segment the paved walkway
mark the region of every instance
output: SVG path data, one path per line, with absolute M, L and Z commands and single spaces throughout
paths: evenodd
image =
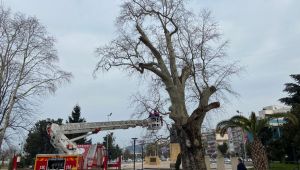
M 144 163 L 143 168 L 149 170 L 151 169 L 162 170 L 170 169 L 170 162 L 168 161 L 162 161 L 160 165 L 159 166 L 151 165 L 145 165 Z M 131 163 L 122 163 L 122 169 L 127 170 L 132 170 L 133 168 L 133 162 L 129 162 Z M 140 162 L 136 162 L 135 165 L 136 170 L 141 169 L 142 169 L 142 163 Z M 232 170 L 231 164 L 225 164 L 225 166 L 226 170 Z M 211 166 L 211 170 L 216 170 L 217 167 L 215 163 L 212 163 Z

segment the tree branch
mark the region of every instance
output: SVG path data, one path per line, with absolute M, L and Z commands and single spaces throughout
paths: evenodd
M 220 107 L 220 103 L 218 102 L 215 102 L 211 103 L 205 107 L 199 107 L 193 111 L 193 112 L 189 118 L 188 117 L 187 124 L 193 122 L 193 121 L 198 119 L 198 118 L 203 115 L 200 114 L 205 113 L 211 110 L 212 109 L 214 109 Z
M 139 25 L 140 24 L 136 24 L 136 28 L 140 34 L 141 35 L 139 39 L 144 43 L 144 45 L 148 47 L 157 60 L 158 62 L 159 68 L 160 66 L 161 71 L 160 75 L 164 75 L 161 77 L 165 78 L 163 80 L 167 82 L 170 82 L 170 78 L 169 80 L 170 74 L 164 62 L 160 53 L 159 52 L 153 45 L 150 41 L 145 33 Z M 148 68 L 150 69 L 149 66 Z M 155 71 L 157 71 L 156 69 Z
M 192 72 L 191 66 L 189 65 L 187 65 L 183 67 L 181 72 L 181 76 L 179 78 L 181 82 L 181 84 L 185 84 L 187 79 L 188 79 Z

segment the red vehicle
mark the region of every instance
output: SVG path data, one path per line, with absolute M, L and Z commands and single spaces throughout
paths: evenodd
M 77 146 L 82 153 L 80 154 L 73 155 L 61 154 L 38 154 L 36 157 L 35 163 L 34 170 L 49 170 L 53 169 L 58 170 L 56 169 L 63 170 L 71 170 L 92 169 L 102 169 L 106 170 L 107 165 L 107 161 L 104 148 L 103 145 L 97 144 L 99 145 L 84 144 L 86 145 L 77 145 Z
M 96 122 L 72 123 L 60 125 L 53 123 L 47 126 L 47 132 L 50 138 L 51 144 L 62 154 L 37 154 L 35 162 L 34 170 L 72 170 L 93 169 L 106 170 L 108 166 L 120 168 L 121 166 L 121 161 L 115 164 L 108 165 L 106 153 L 105 149 L 103 145 L 96 144 L 80 145 L 76 145 L 75 141 L 90 135 L 98 132 L 102 130 L 127 129 L 131 127 L 138 127 L 136 126 L 147 127 L 151 130 L 158 130 L 161 126 L 162 117 L 156 114 L 154 119 L 153 117 L 143 120 L 114 121 L 106 122 Z M 77 133 L 87 133 L 87 134 L 73 139 L 69 139 L 64 135 L 69 134 L 75 134 Z
M 76 170 L 83 169 L 83 156 L 81 155 L 76 155 L 52 154 L 38 154 L 36 157 L 34 168 L 34 170 Z

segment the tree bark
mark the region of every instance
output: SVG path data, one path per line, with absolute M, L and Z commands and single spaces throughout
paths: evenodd
M 175 170 L 180 170 L 181 160 L 182 160 L 181 153 L 179 153 L 176 160 L 175 166 Z
M 0 150 L 1 150 L 4 138 L 5 138 L 5 133 L 6 131 L 9 126 L 11 114 L 13 109 L 13 107 L 15 103 L 16 98 L 13 96 L 15 96 L 18 89 L 19 88 L 16 88 L 13 93 L 13 94 L 9 103 L 9 107 L 7 111 L 4 114 L 3 122 L 1 123 L 2 127 L 2 128 L 0 132 Z
M 254 141 L 250 144 L 251 150 L 251 157 L 253 161 L 254 167 L 257 170 L 268 170 L 268 160 L 267 155 L 265 149 L 263 145 L 259 139 L 254 139 Z
M 196 126 L 195 124 L 189 124 L 182 127 L 176 127 L 177 129 L 177 134 L 178 134 L 181 151 L 182 163 L 182 168 L 185 170 L 206 170 L 205 157 L 204 150 L 202 146 L 200 131 L 200 125 Z

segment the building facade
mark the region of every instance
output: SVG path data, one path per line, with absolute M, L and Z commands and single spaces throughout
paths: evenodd
M 245 142 L 244 138 L 244 133 L 242 129 L 238 127 L 234 127 L 236 128 L 228 128 L 227 132 L 228 136 L 229 152 L 234 155 L 244 156 L 244 143 Z
M 281 106 L 272 105 L 270 106 L 262 107 L 264 108 L 260 111 L 259 112 L 259 117 L 261 118 L 265 118 L 265 116 L 266 116 L 278 113 L 286 113 L 290 111 L 291 109 L 291 107 Z
M 282 106 L 271 105 L 271 106 L 262 107 L 264 108 L 260 111 L 259 112 L 259 118 L 264 118 L 269 115 L 281 113 L 286 113 L 290 111 L 292 107 Z M 282 118 L 277 118 L 270 121 L 269 124 L 273 130 L 273 134 L 272 135 L 273 139 L 277 139 L 280 138 L 282 132 L 281 131 L 281 127 L 285 122 L 286 121 Z
M 211 157 L 215 157 L 213 156 L 216 155 L 217 152 L 215 151 L 217 150 L 216 135 L 215 130 L 211 129 L 207 129 L 204 131 L 202 131 L 201 136 L 203 146 L 205 150 L 205 154 Z
M 228 135 L 226 134 L 223 135 L 225 136 L 222 136 L 213 129 L 205 129 L 207 130 L 203 130 L 201 134 L 202 134 L 201 139 L 202 137 L 202 142 L 205 150 L 205 154 L 209 156 L 214 158 L 216 157 L 218 153 L 217 149 L 218 145 L 222 145 L 223 143 L 227 143 L 228 145 Z

